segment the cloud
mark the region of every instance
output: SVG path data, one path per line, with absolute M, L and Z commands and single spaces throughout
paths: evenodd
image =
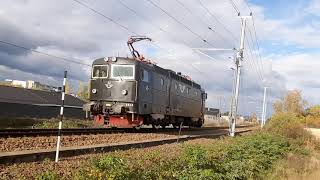
M 122 0 L 126 5 L 139 13 L 138 15 L 121 5 L 118 0 L 106 1 L 98 1 L 80 0 L 128 28 L 129 31 L 115 24 L 72 1 L 65 1 L 61 0 L 53 1 L 46 0 L 42 1 L 31 0 L 23 1 L 16 1 L 4 0 L 0 9 L 0 40 L 8 41 L 34 49 L 73 59 L 80 59 L 89 64 L 96 58 L 108 56 L 130 56 L 126 43 L 129 36 L 134 33 L 151 36 L 153 42 L 140 42 L 135 45 L 145 56 L 157 62 L 159 66 L 181 72 L 190 76 L 209 93 L 208 106 L 218 106 L 220 101 L 218 96 L 225 100 L 224 110 L 228 109 L 228 103 L 232 89 L 232 81 L 233 73 L 230 67 L 234 66 L 232 61 L 233 51 L 227 51 L 205 52 L 217 60 L 212 60 L 190 49 L 199 47 L 206 48 L 214 46 L 218 48 L 230 48 L 237 47 L 240 31 L 240 21 L 229 1 L 218 1 L 200 0 L 213 13 L 214 17 L 204 10 L 197 1 L 181 1 L 187 7 L 192 10 L 191 13 L 175 1 L 166 1 L 152 0 L 158 5 L 164 9 L 179 21 L 212 44 L 205 43 L 196 35 L 147 1 L 143 0 L 138 1 Z M 297 72 L 302 71 L 306 63 L 298 59 L 305 59 L 305 56 L 297 57 L 290 54 L 273 56 L 268 55 L 274 50 L 264 48 L 268 42 L 284 47 L 291 44 L 307 48 L 319 46 L 320 36 L 315 28 L 309 24 L 304 24 L 300 26 L 293 26 L 294 22 L 299 20 L 285 19 L 273 19 L 266 16 L 266 9 L 262 6 L 251 4 L 254 14 L 256 28 L 261 44 L 262 59 L 258 58 L 261 62 L 253 61 L 246 57 L 243 63 L 241 96 L 251 96 L 260 101 L 262 94 L 262 83 L 257 74 L 262 74 L 266 80 L 266 84 L 273 87 L 269 94 L 274 98 L 279 97 L 288 88 L 298 88 L 302 87 L 302 82 L 292 83 L 293 79 L 300 78 Z M 61 61 L 57 59 L 22 50 L 4 45 L 0 45 L 0 78 L 9 78 L 7 73 L 16 73 L 11 76 L 19 80 L 28 77 L 44 82 L 53 83 L 59 82 L 62 71 L 68 70 L 70 77 L 75 81 L 79 80 L 87 81 L 91 70 L 86 67 Z M 243 0 L 236 2 L 243 15 L 250 14 Z M 258 105 L 245 103 L 248 111 Z M 248 28 L 253 32 L 252 22 L 248 22 Z M 256 56 L 257 51 L 253 49 L 253 55 Z M 270 59 L 274 64 L 271 70 Z M 53 79 L 53 81 L 47 81 L 47 77 Z M 212 27 L 213 31 L 209 31 L 208 27 Z M 246 38 L 251 38 L 249 33 Z M 313 67 L 317 67 L 314 61 Z M 291 65 L 292 61 L 296 66 Z M 304 78 L 312 78 L 308 76 Z

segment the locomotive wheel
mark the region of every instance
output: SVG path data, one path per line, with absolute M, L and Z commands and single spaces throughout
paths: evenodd
M 161 126 L 164 130 L 166 127 L 166 125 L 161 125 Z
M 172 124 L 172 127 L 175 129 L 179 129 L 180 128 L 179 124 Z
M 158 125 L 152 124 L 152 128 L 155 129 L 159 129 L 160 127 L 160 125 Z

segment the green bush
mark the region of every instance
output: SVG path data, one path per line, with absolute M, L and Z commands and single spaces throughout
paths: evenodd
M 35 178 L 38 180 L 56 180 L 58 179 L 58 175 L 54 172 L 50 171 L 46 171 L 46 172 L 40 174 Z
M 64 119 L 62 123 L 62 128 L 85 128 L 94 126 L 92 121 L 84 120 L 80 120 Z M 58 119 L 49 119 L 51 120 L 47 120 L 39 121 L 39 123 L 33 125 L 33 128 L 48 129 L 54 128 L 58 128 L 59 119 L 58 121 Z
M 122 152 L 115 152 L 101 158 L 92 160 L 91 165 L 79 167 L 80 170 L 72 173 L 73 179 L 179 179 L 183 180 L 192 179 L 198 180 L 217 179 L 259 179 L 263 177 L 273 165 L 277 161 L 283 158 L 286 154 L 294 149 L 290 143 L 290 141 L 282 136 L 262 132 L 258 132 L 261 134 L 254 134 L 246 136 L 233 138 L 227 138 L 207 144 L 197 145 L 183 144 L 174 149 L 179 152 L 168 152 L 167 150 L 153 151 L 147 151 L 139 155 Z M 56 174 L 47 172 L 38 176 L 38 179 L 57 179 Z
M 120 157 L 111 155 L 108 155 L 102 158 L 97 161 L 94 161 L 94 165 L 97 170 L 99 171 L 98 174 L 101 177 L 107 179 L 127 179 L 131 176 L 127 161 Z

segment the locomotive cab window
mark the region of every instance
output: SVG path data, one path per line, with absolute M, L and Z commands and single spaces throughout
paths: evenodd
M 108 65 L 94 65 L 92 69 L 92 78 L 107 78 L 108 76 Z
M 162 78 L 161 77 L 160 82 L 161 86 L 165 85 L 164 84 L 164 79 Z
M 142 81 L 147 82 L 149 82 L 149 72 L 143 69 L 144 70 L 139 71 L 141 72 L 141 77 L 140 77 Z
M 133 65 L 117 65 L 113 64 L 111 67 L 111 76 L 112 78 L 127 79 L 134 79 L 134 72 L 135 66 Z

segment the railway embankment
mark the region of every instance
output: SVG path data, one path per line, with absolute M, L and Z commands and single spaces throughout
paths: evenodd
M 59 179 L 63 178 L 70 179 L 139 179 L 156 179 L 160 178 L 167 179 L 178 179 L 182 178 L 193 179 L 210 179 L 215 178 L 238 179 L 256 178 L 261 176 L 273 167 L 274 163 L 286 156 L 287 153 L 291 151 L 292 145 L 287 139 L 282 137 L 263 132 L 254 132 L 243 136 L 239 136 L 235 138 L 226 137 L 218 139 L 204 138 L 196 139 L 179 143 L 167 144 L 139 149 L 133 149 L 122 151 L 111 152 L 100 154 L 83 155 L 69 158 L 64 158 L 58 163 L 48 160 L 40 162 L 20 163 L 9 165 L 1 165 L 3 179 L 15 177 L 25 178 L 29 179 L 34 178 L 40 178 Z
M 238 136 L 234 138 L 228 137 L 224 137 L 216 139 L 208 138 L 200 138 L 179 143 L 165 144 L 151 147 L 139 148 L 95 154 L 87 154 L 66 158 L 62 158 L 60 162 L 56 163 L 51 160 L 45 160 L 40 162 L 22 163 L 18 163 L 7 165 L 1 165 L 1 175 L 2 179 L 10 179 L 14 177 L 33 179 L 31 178 L 68 179 L 158 179 L 179 179 L 183 178 L 188 179 L 284 179 L 293 177 L 297 179 L 311 179 L 320 168 L 319 161 L 320 147 L 319 143 L 309 132 L 305 130 L 300 116 L 288 113 L 280 113 L 273 116 L 264 129 L 249 133 L 243 136 Z

